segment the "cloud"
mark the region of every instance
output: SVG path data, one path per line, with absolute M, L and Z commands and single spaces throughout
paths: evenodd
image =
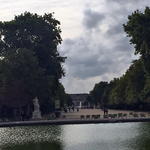
M 69 56 L 66 62 L 67 67 L 67 71 L 72 77 L 80 79 L 86 79 L 99 76 L 104 76 L 104 75 L 113 73 L 117 72 L 118 74 L 122 71 L 124 67 L 123 65 L 129 64 L 131 60 L 132 54 L 132 50 L 131 52 L 132 47 L 129 45 L 128 41 L 129 40 L 124 37 L 116 39 L 116 42 L 114 46 L 110 47 L 103 45 L 103 41 L 99 41 L 98 43 L 94 43 L 93 39 L 94 38 L 87 33 L 81 39 L 81 37 L 76 39 L 68 40 L 64 41 L 63 50 L 65 56 Z M 99 34 L 100 33 L 95 34 L 97 37 Z
M 67 91 L 71 93 L 91 91 L 94 85 L 102 80 L 109 81 L 113 79 L 114 77 L 118 77 L 122 75 L 127 69 L 130 65 L 133 59 L 135 59 L 133 45 L 129 45 L 129 39 L 123 29 L 123 24 L 127 22 L 127 18 L 129 14 L 138 8 L 138 6 L 135 6 L 134 3 L 129 3 L 129 1 L 123 5 L 121 1 L 117 3 L 117 0 L 114 4 L 112 0 L 108 5 L 108 0 L 105 6 L 109 11 L 105 12 L 100 11 L 91 8 L 87 9 L 83 12 L 83 32 L 80 37 L 65 40 L 63 46 L 65 54 L 69 57 L 66 63 L 67 75 L 63 82 L 65 86 Z M 132 8 L 127 8 L 131 4 Z M 139 9 L 144 9 L 144 5 Z M 113 5 L 118 6 L 116 7 L 112 7 Z
M 123 28 L 121 22 L 120 24 L 114 25 L 113 24 L 110 28 L 109 26 L 109 29 L 108 29 L 106 34 L 109 36 L 114 36 L 119 34 L 123 34 Z
M 102 22 L 105 17 L 104 15 L 98 12 L 91 9 L 88 9 L 84 11 L 83 25 L 88 29 L 90 29 L 97 28 L 100 23 Z
M 99 82 L 102 80 L 109 81 L 116 77 L 121 76 L 126 70 L 129 66 L 133 59 L 135 58 L 133 45 L 129 45 L 129 40 L 123 30 L 122 24 L 126 23 L 128 15 L 131 15 L 132 12 L 138 9 L 143 11 L 146 6 L 149 6 L 150 2 L 149 0 L 97 0 L 93 1 L 89 0 L 85 1 L 77 0 L 64 1 L 66 0 L 43 0 L 45 1 L 37 0 L 28 0 L 24 1 L 16 0 L 17 1 L 9 0 L 2 0 L 0 7 L 0 20 L 11 20 L 14 16 L 19 14 L 25 11 L 29 11 L 35 13 L 42 14 L 46 12 L 55 12 L 55 18 L 61 22 L 62 36 L 64 40 L 62 45 L 59 48 L 60 54 L 68 57 L 64 65 L 66 72 L 66 77 L 62 81 L 65 87 L 67 92 L 72 93 L 76 93 L 87 92 L 93 89 L 94 84 Z
M 122 0 L 106 0 L 108 4 L 109 3 L 112 2 L 113 3 L 122 4 L 126 4 L 126 6 L 129 2 L 131 5 L 136 4 L 142 1 L 140 0 L 131 0 L 133 1 L 129 0 L 124 0 L 126 1 Z M 147 1 L 148 0 L 146 0 L 146 1 Z

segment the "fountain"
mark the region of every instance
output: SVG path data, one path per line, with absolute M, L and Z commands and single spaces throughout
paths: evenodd
M 32 115 L 32 119 L 34 120 L 43 118 L 41 116 L 40 108 L 39 101 L 37 97 L 36 96 L 33 100 L 34 108 L 33 114 Z

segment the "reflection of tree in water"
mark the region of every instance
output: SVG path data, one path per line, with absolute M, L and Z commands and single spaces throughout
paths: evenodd
M 21 145 L 17 145 L 9 147 L 5 147 L 1 149 L 3 150 L 49 150 L 47 149 L 52 150 L 63 150 L 63 146 L 62 146 L 61 142 L 57 141 L 53 142 L 49 142 L 35 143 L 30 143 Z
M 137 150 L 150 150 L 150 123 L 140 123 L 138 130 L 139 134 L 139 136 L 137 136 L 134 142 L 136 143 L 133 145 L 135 145 L 134 149 Z
M 42 150 L 52 149 L 53 150 L 61 150 L 63 149 L 63 145 L 61 139 L 61 127 L 59 126 L 41 126 L 37 127 L 22 127 L 10 128 L 6 128 L 0 132 L 0 141 L 4 141 L 1 143 L 0 144 L 0 149 L 3 150 Z
M 70 139 L 68 142 L 64 137 L 66 135 L 62 134 L 67 131 L 64 130 L 63 132 L 61 126 L 40 126 L 38 127 L 27 127 L 5 128 L 0 128 L 0 150 L 64 150 L 66 146 L 70 145 L 74 147 L 74 143 L 73 145 L 70 144 Z M 113 136 L 117 135 L 117 138 L 113 138 L 116 140 L 109 141 L 110 138 L 108 138 L 108 142 L 104 146 L 108 147 L 107 144 L 111 145 L 115 144 L 115 146 L 108 150 L 117 150 L 115 149 L 124 150 L 150 150 L 150 135 L 149 137 L 150 129 L 150 123 L 131 123 L 124 127 L 126 128 L 117 128 L 120 129 L 115 131 Z M 76 140 L 71 140 L 77 144 L 78 148 L 78 149 L 82 150 L 86 148 L 83 147 L 82 141 L 86 141 L 85 136 L 82 140 L 82 138 L 76 143 Z M 90 150 L 95 149 L 95 141 L 90 140 L 93 137 L 90 137 L 89 142 L 91 142 L 89 148 Z M 71 134 L 76 135 L 74 132 L 70 131 L 68 127 L 67 126 L 67 130 L 68 132 L 67 137 Z M 97 140 L 95 139 L 98 143 L 103 143 L 103 138 L 101 138 Z M 86 129 L 88 130 L 82 130 L 81 132 L 86 132 L 89 130 L 93 130 L 89 128 Z M 101 134 L 97 131 L 96 135 L 98 139 L 99 137 L 97 134 Z M 121 135 L 122 137 L 120 141 L 118 141 L 118 139 Z M 111 134 L 110 135 L 106 135 L 106 139 L 105 139 L 107 142 L 107 136 L 110 136 Z M 98 148 L 104 150 L 102 149 L 104 148 L 100 147 Z M 113 126 L 112 124 L 112 129 L 114 129 Z M 68 138 L 72 138 L 73 136 L 72 136 Z M 77 136 L 76 136 L 73 138 L 77 138 Z M 123 125 L 118 125 L 120 126 L 125 125 L 121 124 Z M 125 131 L 128 130 L 128 132 Z M 99 132 L 99 127 L 98 130 Z

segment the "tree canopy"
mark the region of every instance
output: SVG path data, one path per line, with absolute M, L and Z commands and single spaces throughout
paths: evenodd
M 122 26 L 124 26 L 124 29 L 127 34 L 129 38 L 130 36 L 130 43 L 135 45 L 135 54 L 140 54 L 142 58 L 144 65 L 145 69 L 149 74 L 150 72 L 150 8 L 148 7 L 146 7 L 144 12 L 141 12 L 138 10 L 133 13 L 131 14 L 133 15 L 128 16 L 128 22 Z
M 58 78 L 58 79 L 62 77 L 64 74 L 64 72 L 61 66 L 61 63 L 64 62 L 64 57 L 61 57 L 58 52 L 57 49 L 58 44 L 61 44 L 62 38 L 61 40 L 60 32 L 61 34 L 60 26 L 60 22 L 53 17 L 53 14 L 45 14 L 44 16 L 40 16 L 36 14 L 32 14 L 28 12 L 25 12 L 25 13 L 18 16 L 15 16 L 14 20 L 6 22 L 0 22 L 0 56 L 5 57 L 5 56 L 9 50 L 15 49 L 17 53 L 18 48 L 24 48 L 29 49 L 35 52 L 35 54 L 39 62 L 40 67 L 41 67 L 45 70 L 45 74 L 52 75 Z
M 104 103 L 109 107 L 111 108 L 128 109 L 135 109 L 150 110 L 150 8 L 146 7 L 144 12 L 141 12 L 138 10 L 131 14 L 133 15 L 128 16 L 128 20 L 126 24 L 123 25 L 124 29 L 127 34 L 128 37 L 130 37 L 130 43 L 135 45 L 135 54 L 140 54 L 140 55 L 139 59 L 134 61 L 124 75 L 107 83 L 107 88 L 103 86 L 102 85 L 103 82 L 99 82 L 101 83 L 95 85 L 94 89 L 91 91 L 91 102 L 100 103 L 102 107 Z M 94 100 L 92 100 L 93 97 Z M 106 93 L 108 94 L 103 94 Z
M 16 103 L 16 107 L 22 107 L 23 105 L 32 104 L 31 100 L 36 96 L 39 98 L 41 106 L 42 113 L 48 113 L 54 109 L 54 102 L 56 97 L 60 97 L 60 95 L 66 94 L 59 81 L 64 75 L 64 71 L 62 65 L 65 61 L 65 57 L 60 56 L 57 47 L 62 41 L 61 37 L 60 22 L 53 17 L 53 13 L 45 14 L 43 16 L 35 14 L 28 12 L 23 13 L 23 14 L 16 16 L 13 20 L 5 22 L 0 22 L 0 84 L 0 99 L 1 107 L 4 105 L 14 106 Z M 58 92 L 61 91 L 61 94 Z

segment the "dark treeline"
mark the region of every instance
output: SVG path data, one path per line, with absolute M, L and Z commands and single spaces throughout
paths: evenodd
M 139 54 L 140 56 L 138 60 L 133 61 L 131 65 L 124 75 L 120 78 L 116 78 L 109 82 L 101 82 L 95 85 L 94 89 L 90 92 L 90 97 L 87 99 L 92 103 L 98 105 L 98 103 L 102 107 L 106 107 L 118 109 L 131 109 L 150 110 L 150 10 L 147 6 L 143 14 L 142 12 L 141 12 L 137 10 L 128 17 L 128 23 L 123 25 L 124 29 L 124 30 L 127 34 L 128 37 L 130 37 L 130 43 L 135 45 L 134 46 L 135 50 L 135 54 Z
M 42 16 L 25 12 L 25 13 L 15 17 L 13 20 L 5 22 L 0 22 L 0 118 L 18 118 L 21 116 L 25 116 L 26 118 L 30 118 L 32 114 L 33 108 L 33 103 L 32 98 L 38 97 L 42 114 L 47 114 L 54 111 L 55 107 L 55 100 L 59 100 L 61 106 L 62 106 L 69 101 L 69 96 L 65 92 L 64 88 L 59 80 L 64 76 L 64 71 L 62 65 L 65 61 L 65 57 L 60 56 L 57 47 L 62 41 L 61 37 L 60 22 L 54 18 L 52 13 L 46 14 Z

